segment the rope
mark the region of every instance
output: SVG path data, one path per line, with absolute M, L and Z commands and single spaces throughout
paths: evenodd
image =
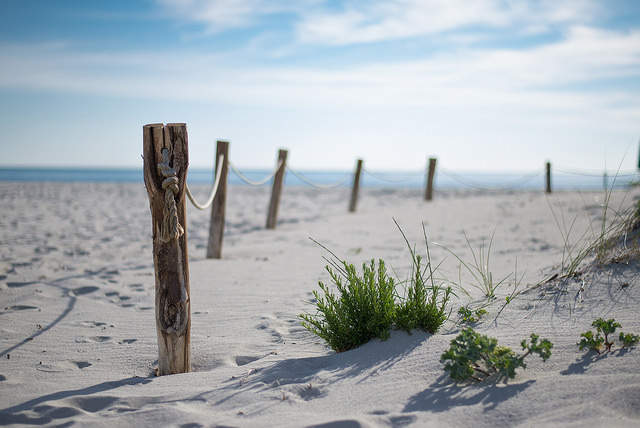
M 220 166 L 216 172 L 214 183 L 210 196 L 206 203 L 203 205 L 198 204 L 192 194 L 188 186 L 189 185 L 185 185 L 186 189 L 186 193 L 189 199 L 195 207 L 200 210 L 204 210 L 210 207 L 214 199 L 218 189 L 222 171 L 222 167 L 224 158 L 224 154 L 220 154 L 217 165 Z
M 261 186 L 265 184 L 272 179 L 282 166 L 284 162 L 281 160 L 275 170 L 271 173 L 264 179 L 260 181 L 253 181 L 249 179 L 244 175 L 229 161 L 228 163 L 234 173 L 243 181 L 247 184 L 254 186 Z
M 383 181 L 390 182 L 403 182 L 408 181 L 416 177 L 424 175 L 424 171 L 415 172 L 405 176 L 402 178 L 392 178 L 384 177 L 376 173 L 371 172 L 364 168 L 363 167 L 363 172 L 364 172 L 376 179 Z
M 175 200 L 175 196 L 179 191 L 177 173 L 169 164 L 169 150 L 165 148 L 162 151 L 163 161 L 158 164 L 158 175 L 162 174 L 165 178 L 161 186 L 165 191 L 165 202 L 163 212 L 163 220 L 161 224 L 160 235 L 161 242 L 168 242 L 183 235 L 184 231 L 178 220 L 177 210 Z
M 467 180 L 463 179 L 458 175 L 449 171 L 438 168 L 442 174 L 466 186 L 477 189 L 490 191 L 491 190 L 510 190 L 521 186 L 531 181 L 543 173 L 543 171 L 539 170 L 526 175 L 514 183 L 504 187 L 484 187 L 473 183 Z
M 336 188 L 346 183 L 352 176 L 352 174 L 349 174 L 345 177 L 336 182 L 328 184 L 322 184 L 314 182 L 299 172 L 293 169 L 287 165 L 286 168 L 295 176 L 304 183 L 309 185 L 315 188 L 326 189 L 332 188 Z
M 597 177 L 602 177 L 606 174 L 607 176 L 614 177 L 632 177 L 637 175 L 639 173 L 632 171 L 618 171 L 611 173 L 605 170 L 601 171 L 594 171 L 578 170 L 565 167 L 562 166 L 558 167 L 554 167 L 553 170 L 562 173 L 570 175 L 588 176 Z

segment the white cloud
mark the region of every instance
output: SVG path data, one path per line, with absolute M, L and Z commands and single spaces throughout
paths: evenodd
M 318 1 L 314 0 L 298 0 L 294 1 L 282 0 L 155 0 L 162 7 L 166 15 L 188 22 L 194 22 L 204 25 L 208 34 L 222 32 L 229 29 L 246 27 L 256 24 L 263 16 L 282 12 L 299 13 Z
M 600 4 L 592 0 L 542 0 L 532 1 L 510 0 L 345 0 L 337 3 L 325 0 L 156 0 L 168 16 L 204 25 L 208 34 L 222 32 L 229 29 L 249 27 L 259 22 L 265 16 L 278 13 L 287 13 L 296 29 L 297 42 L 327 45 L 343 45 L 394 40 L 411 37 L 436 34 L 473 27 L 511 28 L 523 33 L 534 33 L 547 31 L 550 25 L 570 23 L 574 25 L 591 23 L 602 12 Z
M 640 75 L 640 32 L 622 33 L 576 27 L 560 42 L 522 50 L 469 50 L 413 61 L 369 64 L 334 70 L 296 66 L 233 68 L 225 56 L 177 52 L 97 54 L 77 52 L 62 44 L 49 44 L 37 46 L 0 45 L 0 52 L 5 64 L 0 71 L 0 86 L 46 89 L 134 97 L 196 100 L 231 104 L 294 107 L 312 105 L 329 107 L 339 105 L 366 106 L 370 105 L 428 107 L 447 106 L 520 105 L 537 105 L 555 109 L 580 106 L 587 99 L 597 105 L 608 105 L 613 95 L 617 105 L 633 103 L 638 94 L 600 91 L 596 94 L 581 94 L 576 90 L 562 89 L 566 85 L 588 83 L 595 80 Z M 173 60 L 169 62 L 165 60 L 168 54 Z

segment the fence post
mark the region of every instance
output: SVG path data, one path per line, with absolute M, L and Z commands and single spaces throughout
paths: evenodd
M 229 142 L 225 141 L 217 141 L 217 147 L 216 151 L 214 180 L 219 170 L 220 172 L 220 180 L 212 204 L 208 247 L 206 257 L 209 258 L 221 259 L 223 238 L 225 222 L 226 202 L 229 152 Z M 220 165 L 220 156 L 224 156 Z
M 552 163 L 548 162 L 546 164 L 546 193 L 550 193 L 552 192 L 551 183 L 551 164 Z
M 427 182 L 425 194 L 425 200 L 430 201 L 433 197 L 433 187 L 436 165 L 436 158 L 429 158 L 429 165 L 427 178 Z
M 143 126 L 144 179 L 149 199 L 152 218 L 153 256 L 155 275 L 155 310 L 158 341 L 158 375 L 189 372 L 191 368 L 190 333 L 191 322 L 190 315 L 190 292 L 188 263 L 186 223 L 186 201 L 185 186 L 188 164 L 188 142 L 186 124 L 152 124 Z
M 277 164 L 279 167 L 274 177 L 271 198 L 268 212 L 266 228 L 269 229 L 275 229 L 277 221 L 277 217 L 280 198 L 282 191 L 283 181 L 285 173 L 287 150 L 280 149 Z
M 356 169 L 354 177 L 351 198 L 349 208 L 349 212 L 355 212 L 358 196 L 360 183 L 360 179 L 363 161 L 362 159 L 358 159 L 357 162 Z

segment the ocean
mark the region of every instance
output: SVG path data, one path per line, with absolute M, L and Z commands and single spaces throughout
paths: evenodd
M 437 168 L 434 183 L 434 188 L 445 190 L 475 189 L 482 190 L 532 190 L 545 188 L 546 178 L 543 170 L 519 173 L 509 173 L 501 172 L 491 173 L 455 172 Z M 66 182 L 115 182 L 130 183 L 143 182 L 142 168 L 113 169 L 105 168 L 16 168 L 0 167 L 0 181 L 43 181 Z M 639 181 L 640 175 L 637 171 L 615 171 L 604 173 L 552 169 L 551 180 L 553 190 L 597 190 L 626 187 Z M 349 187 L 353 186 L 353 171 L 324 171 L 310 170 L 300 171 L 287 169 L 285 176 L 285 186 Z M 363 170 L 361 177 L 361 187 L 386 188 L 424 188 L 426 181 L 426 171 L 417 171 L 379 172 Z M 256 169 L 236 171 L 230 169 L 227 182 L 231 185 L 258 185 L 268 186 L 273 182 L 270 178 L 272 171 Z M 212 184 L 214 177 L 212 169 L 189 168 L 187 184 Z

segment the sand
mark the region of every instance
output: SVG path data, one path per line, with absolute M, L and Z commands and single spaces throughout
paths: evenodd
M 230 187 L 222 260 L 206 260 L 209 214 L 189 206 L 187 226 L 192 307 L 192 373 L 159 377 L 153 375 L 157 357 L 150 211 L 143 184 L 47 183 L 0 183 L 0 425 L 94 426 L 381 427 L 485 427 L 508 426 L 537 427 L 640 426 L 640 348 L 619 349 L 602 356 L 577 349 L 576 343 L 597 317 L 615 318 L 626 332 L 640 334 L 640 270 L 635 259 L 595 266 L 585 261 L 582 277 L 539 284 L 554 274 L 563 260 L 564 234 L 571 228 L 570 243 L 592 239 L 600 224 L 604 192 L 562 192 L 547 196 L 541 192 L 437 192 L 433 201 L 425 202 L 419 190 L 363 189 L 356 213 L 347 213 L 349 189 L 284 188 L 277 230 L 264 230 L 270 188 Z M 337 354 L 300 325 L 298 314 L 315 310 L 308 302 L 319 281 L 330 282 L 325 269 L 327 252 L 308 238 L 314 238 L 340 257 L 359 266 L 372 258 L 382 258 L 401 280 L 410 268 L 409 252 L 393 218 L 419 252 L 425 253 L 422 223 L 426 225 L 432 261 L 440 277 L 465 286 L 471 297 L 459 290 L 451 305 L 455 313 L 437 334 L 395 331 L 387 341 L 375 339 L 360 348 Z M 507 278 L 497 292 L 499 297 L 475 329 L 515 349 L 532 331 L 553 341 L 553 354 L 546 364 L 533 355 L 513 380 L 490 379 L 480 384 L 453 382 L 444 371 L 439 357 L 462 327 L 455 314 L 458 307 L 482 296 L 467 271 L 459 275 L 459 262 L 450 252 L 467 261 L 492 239 L 489 267 L 495 279 Z M 640 197 L 639 189 L 613 192 L 609 207 L 625 210 Z M 513 291 L 516 276 L 520 295 L 496 317 L 506 295 Z M 207 199 L 207 185 L 192 188 L 199 201 Z

